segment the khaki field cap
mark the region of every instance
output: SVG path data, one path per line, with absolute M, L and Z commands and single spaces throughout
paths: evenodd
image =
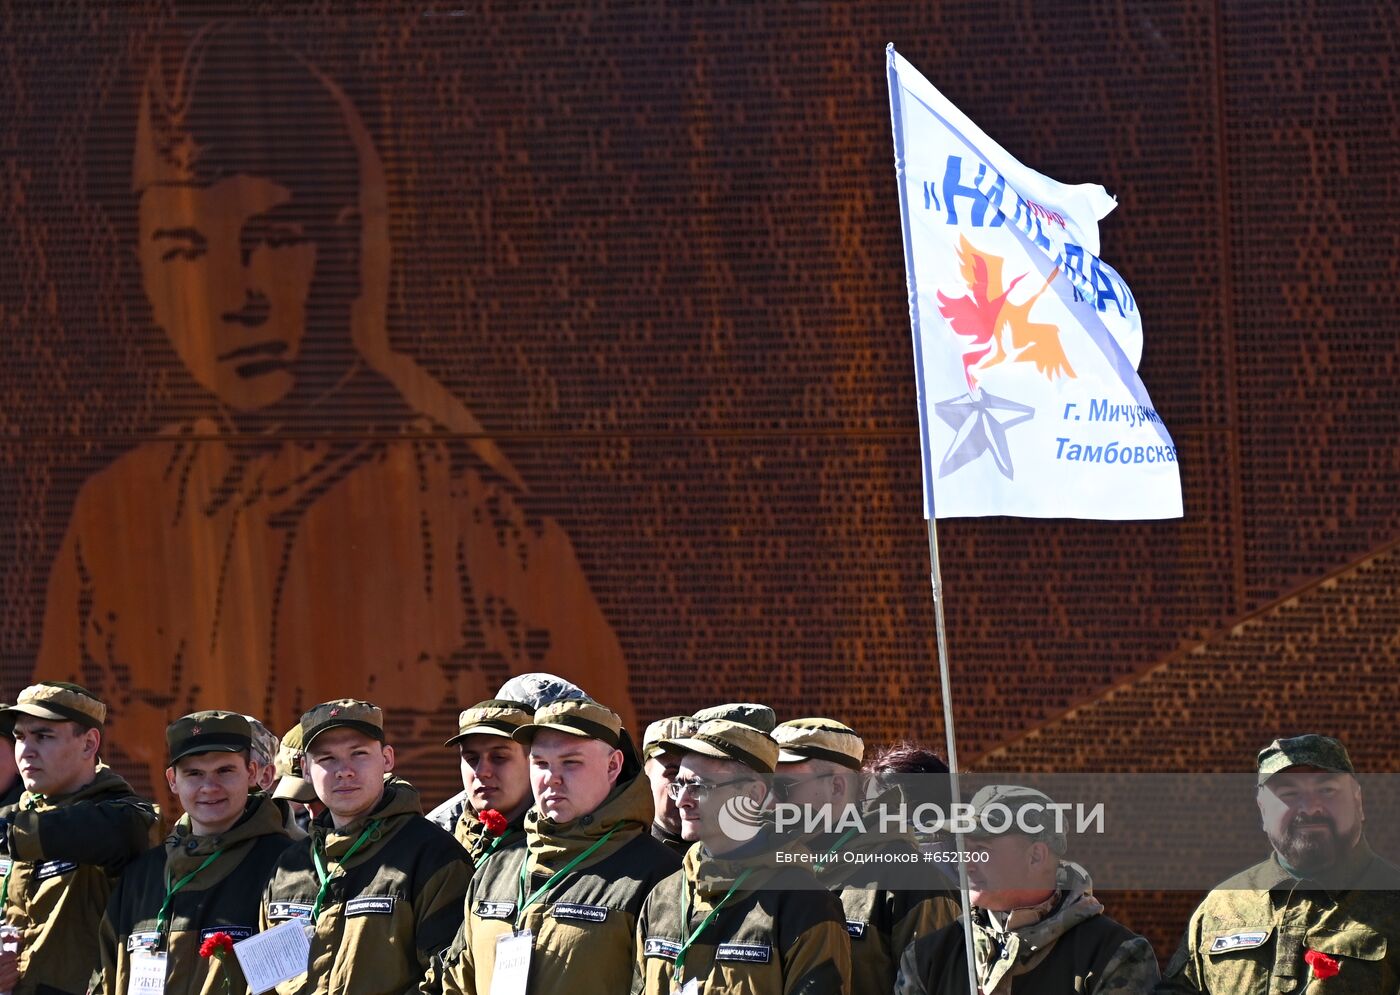
M 663 741 L 658 744 L 661 748 L 681 753 L 695 753 L 713 758 L 735 760 L 760 773 L 774 773 L 778 757 L 778 746 L 768 734 L 749 725 L 724 719 L 713 719 L 701 725 L 693 734 L 679 739 Z
M 341 699 L 323 703 L 314 707 L 303 715 L 300 722 L 304 751 L 310 748 L 314 739 L 323 733 L 332 729 L 342 727 L 354 729 L 383 743 L 384 739 L 383 711 L 371 703 L 354 699 Z
M 715 719 L 721 719 L 747 725 L 766 734 L 771 734 L 776 724 L 776 716 L 773 710 L 764 704 L 737 702 L 711 706 L 695 712 L 693 717 L 699 725 Z
M 533 722 L 520 726 L 513 734 L 513 739 L 529 745 L 538 731 L 551 729 L 579 737 L 601 740 L 611 747 L 617 748 L 621 740 L 621 720 L 618 714 L 600 704 L 590 701 L 565 699 L 540 707 L 533 716 Z
M 491 699 L 476 704 L 460 712 L 458 722 L 458 733 L 443 744 L 450 746 L 471 735 L 481 734 L 498 736 L 509 739 L 513 737 L 514 730 L 531 722 L 533 710 L 521 703 L 502 699 Z
M 169 725 L 166 731 L 169 765 L 173 766 L 180 759 L 187 756 L 212 752 L 235 753 L 252 750 L 251 727 L 244 715 L 224 711 L 208 710 L 186 715 Z
M 1336 738 L 1315 734 L 1306 734 L 1295 737 L 1275 740 L 1258 753 L 1258 783 L 1262 784 L 1271 776 L 1293 766 L 1308 766 L 1329 772 L 1355 774 L 1355 770 L 1345 746 Z
M 29 686 L 21 691 L 15 704 L 0 712 L 0 720 L 7 730 L 12 730 L 16 719 L 22 714 L 55 721 L 72 721 L 89 728 L 100 729 L 105 721 L 107 709 L 105 704 L 85 689 L 75 684 L 64 682 L 43 682 Z
M 790 763 L 816 759 L 829 761 L 856 771 L 861 769 L 864 756 L 864 742 L 853 729 L 835 720 L 814 717 L 793 720 L 777 725 L 772 734 L 780 748 L 779 763 Z
M 272 798 L 292 800 L 305 803 L 315 801 L 317 797 L 309 781 L 305 780 L 301 764 L 302 746 L 302 730 L 299 724 L 292 727 L 282 739 L 275 760 L 275 772 L 278 779 L 272 793 Z
M 1056 855 L 1063 855 L 1067 848 L 1066 835 L 1061 831 L 1057 831 L 1056 813 L 1049 807 L 1053 804 L 1048 796 L 1034 789 L 1017 785 L 988 785 L 975 793 L 970 802 L 976 827 L 972 832 L 964 834 L 967 839 L 985 839 L 1014 834 L 1045 842 Z M 1027 826 L 1038 827 L 1038 831 L 1027 831 Z
M 700 723 L 690 716 L 673 716 L 650 723 L 644 733 L 642 749 L 644 759 L 648 759 L 664 750 L 660 744 L 664 740 L 674 740 L 691 734 L 697 730 Z

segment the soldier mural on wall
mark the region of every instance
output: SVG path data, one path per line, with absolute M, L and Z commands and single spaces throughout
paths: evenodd
M 554 520 L 534 512 L 526 483 L 468 408 L 420 365 L 391 346 L 388 319 L 392 257 L 383 162 L 361 117 L 341 88 L 300 57 L 248 26 L 219 22 L 156 52 L 141 89 L 131 183 L 142 287 L 151 317 L 194 382 L 207 394 L 207 410 L 134 447 L 82 485 L 50 578 L 36 675 L 77 680 L 112 704 L 111 739 L 155 775 L 165 764 L 156 730 L 176 715 L 215 704 L 267 717 L 281 727 L 316 702 L 346 695 L 374 699 L 392 716 L 429 716 L 490 697 L 501 681 L 515 673 L 544 669 L 566 676 L 632 718 L 620 643 L 594 598 L 569 538 Z

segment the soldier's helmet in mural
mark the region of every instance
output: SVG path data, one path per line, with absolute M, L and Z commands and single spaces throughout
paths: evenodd
M 236 708 L 284 725 L 312 703 L 346 695 L 372 698 L 403 719 L 401 765 L 411 767 L 417 749 L 433 757 L 461 702 L 480 701 L 514 674 L 547 670 L 579 683 L 633 721 L 624 658 L 562 527 L 537 507 L 524 480 L 465 402 L 393 342 L 391 204 L 383 160 L 363 119 L 340 85 L 254 25 L 220 22 L 155 48 L 140 94 L 132 175 L 142 299 L 172 350 L 165 358 L 167 382 L 191 382 L 197 405 L 83 483 L 50 578 L 37 678 L 80 680 L 112 703 L 111 743 L 156 776 L 165 759 L 147 731 L 200 707 Z

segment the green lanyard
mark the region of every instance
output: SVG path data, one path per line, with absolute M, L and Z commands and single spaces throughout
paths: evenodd
M 3 878 L 3 885 L 0 885 L 0 918 L 4 917 L 4 910 L 8 903 L 9 887 L 15 863 L 15 859 L 12 855 Z M 24 804 L 25 810 L 32 811 L 36 809 L 39 802 L 45 800 L 45 795 L 34 793 Z
M 829 858 L 833 857 L 850 838 L 856 834 L 857 830 L 854 826 L 853 828 L 849 829 L 840 837 L 836 841 L 820 859 L 817 864 L 825 864 Z
M 159 937 L 158 941 L 163 948 L 166 944 L 166 940 L 170 907 L 175 894 L 191 882 L 197 875 L 208 867 L 224 852 L 222 848 L 212 853 L 194 870 L 172 885 L 169 882 L 169 877 L 167 872 L 167 891 L 157 916 L 156 930 Z
M 689 949 L 707 927 L 711 924 L 728 901 L 744 881 L 752 872 L 753 868 L 746 868 L 740 874 L 721 900 L 684 942 L 675 956 L 675 981 L 678 986 L 683 983 L 683 969 L 685 957 Z M 683 930 L 689 924 L 689 891 L 688 882 L 682 879 L 681 884 L 681 924 Z
M 313 840 L 312 851 L 315 870 L 320 881 L 320 887 L 316 896 L 311 914 L 312 923 L 318 921 L 330 884 L 331 878 L 320 850 Z M 372 820 L 337 863 L 342 868 L 378 828 L 381 824 L 381 820 Z
M 495 853 L 502 845 L 508 836 L 512 834 L 515 830 L 507 829 L 501 834 L 492 839 L 476 862 L 479 867 L 484 861 Z
M 526 909 L 537 902 L 540 897 L 604 844 L 619 827 L 615 826 L 597 841 L 555 873 L 526 899 L 525 895 L 528 879 L 529 856 L 526 852 L 520 871 L 518 897 L 519 906 L 514 923 L 514 932 L 519 933 Z

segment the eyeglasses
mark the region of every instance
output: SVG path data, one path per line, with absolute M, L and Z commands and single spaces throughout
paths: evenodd
M 700 779 L 680 780 L 671 782 L 667 787 L 667 796 L 674 801 L 679 802 L 685 792 L 690 791 L 697 802 L 703 804 L 709 797 L 712 792 L 716 789 L 755 780 L 751 777 L 741 777 L 722 782 L 712 783 Z
M 775 778 L 772 784 L 774 794 L 779 801 L 786 800 L 789 796 L 791 791 L 800 785 L 836 776 L 835 772 L 822 773 L 805 778 Z

